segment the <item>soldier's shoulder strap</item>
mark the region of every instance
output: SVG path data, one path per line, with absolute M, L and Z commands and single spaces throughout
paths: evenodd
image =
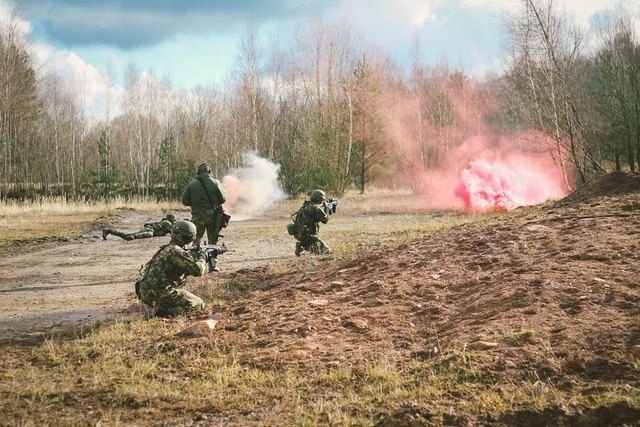
M 196 178 L 203 188 L 203 189 L 208 200 L 212 208 L 213 209 L 217 208 L 217 205 L 213 203 L 213 200 L 210 195 L 202 178 L 202 176 L 198 175 L 197 178 Z

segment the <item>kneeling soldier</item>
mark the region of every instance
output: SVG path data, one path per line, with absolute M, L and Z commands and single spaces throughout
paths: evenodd
M 136 284 L 136 292 L 141 301 L 154 310 L 156 316 L 165 317 L 179 315 L 195 309 L 200 309 L 204 307 L 204 301 L 188 291 L 181 289 L 186 283 L 186 276 L 202 276 L 207 270 L 206 253 L 195 253 L 196 258 L 184 247 L 194 240 L 197 231 L 195 226 L 191 221 L 182 220 L 176 222 L 173 226 L 170 243 L 161 247 L 146 265 L 142 277 Z
M 145 223 L 142 229 L 136 232 L 128 233 L 113 229 L 107 228 L 103 229 L 102 234 L 103 240 L 106 240 L 107 236 L 111 234 L 120 237 L 125 240 L 130 240 L 154 237 L 160 237 L 165 236 L 171 233 L 172 226 L 176 221 L 176 215 L 169 213 L 161 221 L 157 222 Z
M 326 254 L 330 252 L 329 248 L 317 235 L 320 228 L 319 223 L 327 223 L 330 215 L 325 204 L 325 195 L 324 191 L 317 189 L 312 192 L 310 200 L 305 202 L 295 215 L 293 234 L 297 241 L 295 249 L 295 255 L 300 256 L 303 250 L 316 254 Z

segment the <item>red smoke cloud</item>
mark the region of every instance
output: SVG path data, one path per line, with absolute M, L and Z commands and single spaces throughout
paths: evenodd
M 551 162 L 520 154 L 514 154 L 500 160 L 488 160 L 482 157 L 472 161 L 469 166 L 461 171 L 454 194 L 462 200 L 467 211 L 477 212 L 498 211 L 507 211 L 517 207 L 541 203 L 551 198 L 559 198 L 565 196 L 567 191 L 562 185 L 562 181 L 560 176 L 555 175 L 556 166 Z
M 391 150 L 399 153 L 404 162 L 403 169 L 405 178 L 420 196 L 422 207 L 437 209 L 465 209 L 472 212 L 505 211 L 521 206 L 530 205 L 565 196 L 568 192 L 569 185 L 563 172 L 549 154 L 550 137 L 539 132 L 529 131 L 506 135 L 487 125 L 487 118 L 498 111 L 500 107 L 487 90 L 473 81 L 440 76 L 432 79 L 419 96 L 397 90 L 385 98 L 380 115 L 385 125 Z

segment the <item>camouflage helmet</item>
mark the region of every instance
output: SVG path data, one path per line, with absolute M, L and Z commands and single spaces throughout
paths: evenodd
M 192 222 L 185 220 L 181 220 L 174 223 L 172 229 L 172 237 L 179 237 L 184 243 L 188 243 L 194 240 L 197 232 L 197 228 Z
M 203 163 L 199 165 L 197 171 L 198 174 L 207 173 L 211 173 L 211 168 L 207 163 Z
M 163 219 L 160 223 L 160 225 L 163 231 L 164 230 L 170 232 L 172 231 L 172 222 L 166 219 Z
M 167 213 L 163 219 L 168 221 L 172 224 L 176 222 L 177 221 L 177 217 L 172 213 Z
M 325 198 L 326 197 L 325 192 L 319 189 L 315 189 L 317 190 L 312 191 L 310 199 L 313 203 L 321 203 Z

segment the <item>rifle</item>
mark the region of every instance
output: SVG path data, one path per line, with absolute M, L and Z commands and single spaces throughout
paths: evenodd
M 337 199 L 327 199 L 323 204 L 325 212 L 329 214 L 330 215 L 336 213 L 338 204 L 339 204 L 339 200 Z
M 220 245 L 208 245 L 205 243 L 194 247 L 190 249 L 192 255 L 199 256 L 203 257 L 206 261 L 208 266 L 208 272 L 216 272 L 220 270 L 216 267 L 218 255 L 225 253 L 229 251 L 228 247 L 224 244 Z

